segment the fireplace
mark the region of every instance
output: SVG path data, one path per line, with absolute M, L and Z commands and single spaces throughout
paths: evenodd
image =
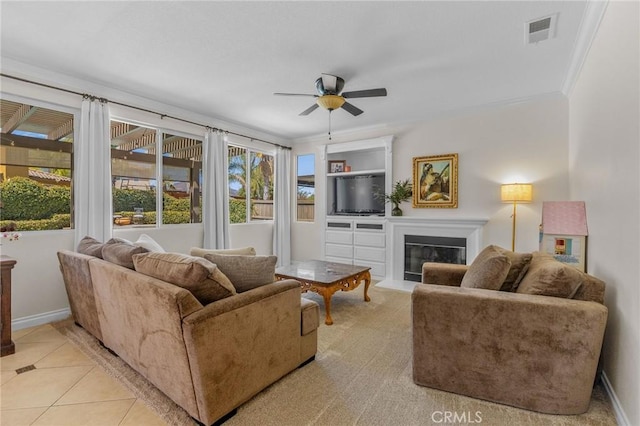
M 405 279 L 404 275 L 405 267 L 405 236 L 440 237 L 463 240 L 464 254 L 464 263 L 469 264 L 477 255 L 481 249 L 483 239 L 482 234 L 483 227 L 487 223 L 487 219 L 445 219 L 402 216 L 387 218 L 388 226 L 388 237 L 391 243 L 387 245 L 387 275 L 381 284 L 375 284 L 384 287 L 412 291 L 417 281 Z M 441 244 L 443 241 L 436 240 L 438 245 L 454 245 L 452 244 Z
M 433 262 L 455 264 L 466 264 L 466 247 L 467 243 L 466 238 L 444 237 L 417 235 L 407 235 L 404 236 L 404 280 L 419 282 L 421 281 L 422 265 L 425 262 Z

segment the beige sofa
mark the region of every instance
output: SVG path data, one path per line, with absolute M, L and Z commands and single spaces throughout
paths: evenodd
M 58 255 L 74 318 L 78 323 L 200 422 L 209 425 L 234 413 L 237 407 L 283 376 L 314 358 L 317 347 L 318 307 L 316 303 L 301 299 L 300 284 L 293 280 L 275 282 L 221 299 L 203 306 L 189 290 L 99 258 L 62 250 Z
M 554 414 L 577 414 L 587 411 L 597 369 L 607 317 L 607 308 L 603 305 L 604 285 L 602 281 L 564 265 L 558 266 L 547 256 L 535 252 L 529 266 L 516 271 L 523 289 L 515 288 L 512 283 L 501 291 L 483 289 L 481 284 L 468 283 L 461 287 L 466 274 L 471 272 L 469 266 L 428 263 L 423 264 L 423 284 L 418 284 L 412 294 L 413 344 L 413 376 L 415 384 L 540 412 Z M 572 299 L 544 296 L 541 289 L 555 280 L 564 281 Z M 488 274 L 503 280 L 503 274 L 495 274 L 495 269 Z

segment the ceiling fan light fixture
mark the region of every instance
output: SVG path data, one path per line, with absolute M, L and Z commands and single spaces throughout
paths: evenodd
M 322 107 L 330 111 L 340 108 L 345 103 L 345 99 L 341 96 L 335 95 L 324 95 L 317 98 L 317 104 Z

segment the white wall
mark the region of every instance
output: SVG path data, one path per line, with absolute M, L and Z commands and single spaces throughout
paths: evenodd
M 640 115 L 639 58 L 640 42 L 639 25 L 640 7 L 638 2 L 622 2 L 614 1 L 609 3 L 599 29 L 570 98 L 570 192 L 572 200 L 586 200 L 589 234 L 587 262 L 589 272 L 606 281 L 606 304 L 610 309 L 603 351 L 604 371 L 623 410 L 617 414 L 621 424 L 640 425 L 640 366 L 640 229 L 640 142 L 639 119 Z
M 511 221 L 512 205 L 500 202 L 500 183 L 531 182 L 534 186 L 534 203 L 518 205 L 516 251 L 537 251 L 542 201 L 567 200 L 569 195 L 568 170 L 568 101 L 564 96 L 558 95 L 513 105 L 489 107 L 433 120 L 358 134 L 350 133 L 347 138 L 334 134 L 333 143 L 393 134 L 393 181 L 412 177 L 413 157 L 453 153 L 459 153 L 459 207 L 455 209 L 413 209 L 410 202 L 401 205 L 405 216 L 417 216 L 433 218 L 489 219 L 483 233 L 483 245 L 497 244 L 507 248 L 511 247 Z M 314 224 L 294 223 L 292 231 L 292 256 L 295 261 L 321 257 L 321 219 Z M 315 152 L 319 154 L 326 139 L 294 145 L 293 155 Z M 317 219 L 325 210 L 325 191 L 323 182 L 317 181 L 316 186 Z M 318 154 L 316 161 L 316 176 L 323 165 Z

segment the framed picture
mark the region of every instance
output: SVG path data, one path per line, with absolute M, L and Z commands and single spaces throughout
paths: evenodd
M 444 155 L 419 157 L 413 157 L 413 207 L 424 208 L 457 208 L 458 204 L 458 154 L 448 154 Z
M 330 160 L 328 161 L 329 169 L 329 173 L 340 173 L 345 171 L 346 160 Z

